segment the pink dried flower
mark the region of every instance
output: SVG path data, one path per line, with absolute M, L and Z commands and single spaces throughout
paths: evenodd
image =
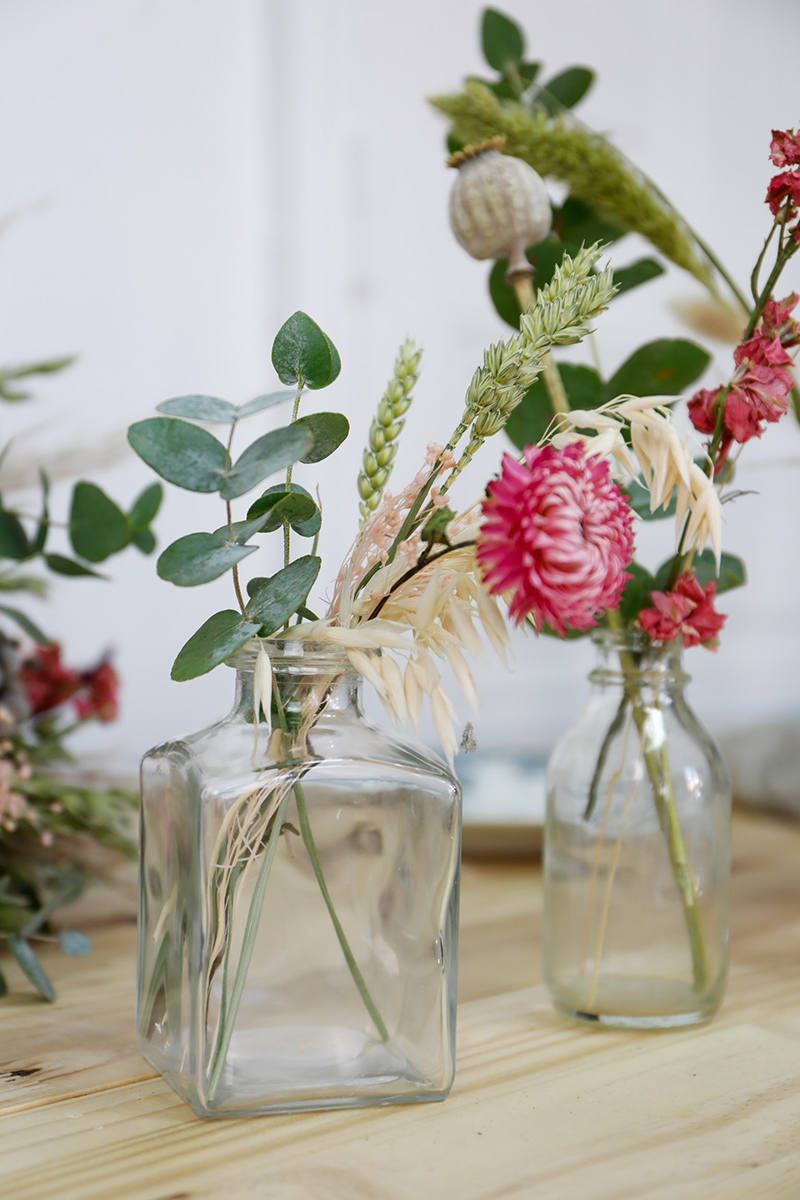
M 800 165 L 800 136 L 793 130 L 778 131 L 773 129 L 770 150 L 770 158 L 774 165 L 780 168 Z
M 800 345 L 800 324 L 790 315 L 798 303 L 798 293 L 792 293 L 782 301 L 777 301 L 771 298 L 765 304 L 762 316 L 762 328 L 764 333 L 771 338 L 778 338 L 783 347 Z
M 582 446 L 573 443 L 560 450 L 526 446 L 523 464 L 506 453 L 500 477 L 489 485 L 482 506 L 484 520 L 478 539 L 477 558 L 491 594 L 510 594 L 509 613 L 519 623 L 529 615 L 540 628 L 545 622 L 564 637 L 567 625 L 576 630 L 588 630 L 601 612 L 618 604 L 628 576 L 625 570 L 633 555 L 632 511 L 612 479 L 605 460 L 586 457 Z
M 788 200 L 790 204 L 788 220 L 793 219 L 797 207 L 800 203 L 800 175 L 795 171 L 784 171 L 773 177 L 770 181 L 765 199 L 773 215 L 776 219 L 784 204 Z
M 651 596 L 654 606 L 640 611 L 638 619 L 640 627 L 655 641 L 670 642 L 681 636 L 685 648 L 700 644 L 715 651 L 719 644 L 718 634 L 727 619 L 726 615 L 718 613 L 714 607 L 717 586 L 715 581 L 710 581 L 703 589 L 692 572 L 679 576 L 673 590 L 669 592 L 652 591 Z

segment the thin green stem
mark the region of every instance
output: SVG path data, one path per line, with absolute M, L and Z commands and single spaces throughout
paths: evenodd
M 290 550 L 290 524 L 284 520 L 283 527 L 284 553 L 284 568 L 288 567 L 291 561 Z M 301 396 L 298 394 L 294 402 L 290 425 L 296 422 L 298 415 Z M 290 491 L 292 479 L 293 466 L 291 463 L 286 470 L 285 484 L 287 492 Z M 301 376 L 298 381 L 298 387 L 302 389 L 304 384 Z M 288 629 L 289 623 L 287 620 L 284 628 Z
M 248 973 L 263 908 L 264 896 L 282 827 L 285 810 L 292 791 L 288 788 L 275 813 L 265 852 L 260 866 L 256 883 L 250 903 L 234 982 L 221 1030 L 219 1041 L 215 1048 L 210 1066 L 207 1095 L 209 1104 L 213 1103 L 220 1083 Z M 228 937 L 232 937 L 232 930 L 228 930 Z
M 701 993 L 707 989 L 710 981 L 710 964 L 698 898 L 689 867 L 676 808 L 666 739 L 656 745 L 649 732 L 650 716 L 653 711 L 662 712 L 657 705 L 650 707 L 644 703 L 639 686 L 636 681 L 637 666 L 630 651 L 620 646 L 617 653 L 625 678 L 625 692 L 631 704 L 634 720 L 642 738 L 643 755 L 660 824 L 666 838 L 671 867 L 681 898 L 690 946 L 695 991 Z M 613 613 L 616 622 L 610 621 L 612 628 L 620 628 L 618 614 Z
M 372 998 L 360 969 L 353 954 L 336 911 L 326 883 L 310 824 L 303 789 L 299 782 L 294 785 L 294 791 L 301 834 L 321 892 L 350 972 L 364 1004 L 378 1032 L 382 1042 L 387 1043 L 390 1039 L 389 1032 Z

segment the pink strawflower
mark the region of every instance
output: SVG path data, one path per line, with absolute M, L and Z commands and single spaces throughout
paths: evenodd
M 686 649 L 699 644 L 716 651 L 719 644 L 718 634 L 728 617 L 715 611 L 716 582 L 710 581 L 703 589 L 692 572 L 679 576 L 673 590 L 669 592 L 652 591 L 651 596 L 654 606 L 641 611 L 638 618 L 639 626 L 655 641 L 670 642 L 680 636 Z
M 773 130 L 770 151 L 770 157 L 774 165 L 780 168 L 800 165 L 800 136 L 793 130 L 779 131 Z
M 617 605 L 629 576 L 625 570 L 633 555 L 632 511 L 610 476 L 606 461 L 585 456 L 582 445 L 572 444 L 562 449 L 526 447 L 522 464 L 506 453 L 500 477 L 489 485 L 482 506 L 484 520 L 478 540 L 477 559 L 491 593 L 508 595 L 510 615 L 519 623 L 529 615 L 539 629 L 546 622 L 563 637 L 567 627 L 583 631 L 596 624 L 597 615 Z

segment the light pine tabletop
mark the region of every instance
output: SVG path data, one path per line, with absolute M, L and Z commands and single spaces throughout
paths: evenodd
M 134 923 L 131 909 L 98 895 L 81 913 L 95 945 L 90 958 L 72 961 L 57 952 L 44 958 L 60 993 L 55 1006 L 38 1001 L 21 986 L 0 1002 L 0 1195 L 5 1200 L 368 1200 L 487 1200 L 500 1197 L 545 1200 L 794 1200 L 800 1196 L 800 826 L 741 812 L 734 821 L 730 984 L 722 1011 L 710 1025 L 689 1031 L 651 1034 L 607 1032 L 570 1023 L 553 1012 L 541 980 L 541 868 L 525 862 L 464 862 L 457 1077 L 446 1103 L 215 1121 L 200 1120 L 138 1056 L 133 1038 Z

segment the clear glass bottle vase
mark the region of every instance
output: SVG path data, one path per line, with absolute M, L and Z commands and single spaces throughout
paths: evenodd
M 137 1024 L 139 1047 L 146 1058 L 201 1115 L 240 1115 L 445 1099 L 453 1081 L 454 1067 L 461 803 L 460 785 L 444 763 L 428 750 L 365 719 L 360 700 L 361 681 L 345 656 L 329 646 L 265 642 L 274 674 L 269 714 L 254 699 L 263 694 L 263 662 L 251 644 L 230 660 L 237 670 L 235 705 L 227 718 L 198 734 L 156 747 L 143 759 Z
M 680 646 L 652 643 L 645 635 L 599 630 L 594 635 L 600 658 L 590 678 L 594 690 L 587 708 L 555 747 L 548 766 L 545 850 L 545 977 L 556 1008 L 567 1015 L 612 1026 L 662 1029 L 710 1020 L 722 1000 L 727 973 L 728 900 L 731 786 L 719 749 L 686 703 Z

